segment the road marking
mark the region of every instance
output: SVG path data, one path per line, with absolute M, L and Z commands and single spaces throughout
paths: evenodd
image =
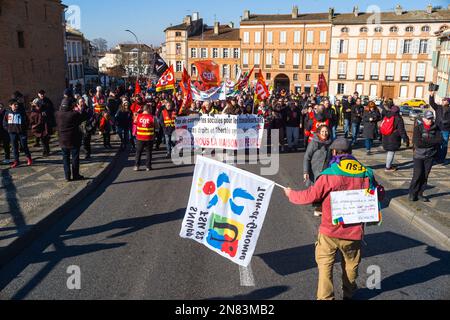
M 240 278 L 240 285 L 244 287 L 254 287 L 255 285 L 255 283 L 253 273 L 251 268 L 251 264 L 247 267 L 239 266 Z

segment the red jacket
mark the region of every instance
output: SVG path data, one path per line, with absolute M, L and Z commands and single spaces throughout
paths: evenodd
M 319 230 L 320 233 L 333 238 L 349 240 L 362 240 L 364 232 L 363 224 L 343 225 L 333 225 L 331 213 L 331 191 L 341 191 L 365 189 L 369 188 L 369 178 L 361 178 L 340 176 L 322 175 L 318 179 L 313 186 L 306 190 L 302 191 L 292 191 L 289 198 L 291 203 L 305 205 L 317 202 L 322 202 L 322 221 Z

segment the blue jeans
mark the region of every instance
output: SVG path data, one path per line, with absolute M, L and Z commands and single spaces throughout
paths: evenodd
M 78 147 L 76 148 L 72 148 L 70 149 L 66 148 L 62 148 L 63 160 L 64 170 L 66 180 L 71 178 L 71 173 L 73 174 L 73 178 L 76 178 L 80 176 L 79 171 L 79 162 L 80 148 Z M 71 169 L 72 166 L 72 171 Z
M 349 135 L 350 131 L 350 119 L 344 119 L 344 131 L 345 137 L 346 139 Z
M 365 146 L 367 151 L 370 151 L 373 145 L 373 139 L 366 138 L 365 141 Z
M 336 126 L 332 126 L 331 129 L 331 136 L 332 140 L 335 140 L 337 137 L 337 126 L 335 125 Z
M 358 137 L 360 129 L 360 123 L 352 123 L 352 145 L 356 144 L 357 142 Z
M 295 146 L 296 147 L 298 146 L 299 134 L 299 128 L 297 127 L 286 127 L 287 137 L 288 147 L 291 148 Z
M 170 156 L 172 151 L 173 146 L 175 145 L 174 141 L 172 141 L 172 134 L 165 134 L 165 139 L 167 151 L 167 155 Z
M 127 146 L 130 140 L 130 129 L 126 129 L 119 127 L 116 129 L 118 129 L 117 131 L 121 141 L 121 145 L 124 149 Z
M 446 159 L 448 148 L 449 135 L 450 131 L 441 131 L 443 141 L 440 147 L 439 158 L 439 162 L 443 163 L 447 160 Z
M 27 158 L 31 158 L 31 154 L 28 147 L 27 134 L 11 133 L 9 133 L 10 141 L 11 146 L 12 144 L 12 150 L 14 157 L 14 161 L 19 161 L 19 142 Z

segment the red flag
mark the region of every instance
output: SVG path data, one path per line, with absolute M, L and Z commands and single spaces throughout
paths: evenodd
M 137 95 L 141 93 L 141 88 L 139 84 L 139 80 L 136 80 L 135 89 L 134 95 Z
M 219 86 L 221 80 L 220 78 L 220 74 L 219 65 L 213 61 L 209 60 L 204 60 L 206 61 L 200 61 L 194 62 L 195 65 L 198 71 L 199 77 L 205 86 L 206 87 L 210 88 Z
M 254 66 L 250 71 L 243 75 L 242 77 L 237 84 L 235 88 L 235 90 L 237 90 L 242 91 L 246 86 L 247 88 L 251 75 L 253 74 L 254 68 Z
M 186 69 L 187 68 L 184 68 L 182 78 L 182 82 L 181 80 L 180 86 L 182 90 L 184 97 L 184 99 L 185 107 L 189 108 L 191 103 L 192 103 L 192 98 L 191 81 L 190 77 Z
M 159 80 L 156 87 L 156 91 L 158 92 L 168 90 L 174 90 L 175 88 L 175 78 L 173 69 L 173 65 L 171 65 L 164 73 Z
M 261 101 L 266 99 L 269 98 L 270 94 L 261 70 L 260 70 L 258 74 L 258 78 L 257 83 L 255 89 L 255 95 L 256 95 L 258 100 Z
M 328 92 L 328 86 L 325 77 L 323 73 L 322 72 L 319 76 L 319 78 L 317 88 L 317 94 L 324 94 Z

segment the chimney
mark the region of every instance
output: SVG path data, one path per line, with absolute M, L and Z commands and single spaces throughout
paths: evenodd
M 358 17 L 359 13 L 359 7 L 358 6 L 354 6 L 353 9 L 353 14 L 356 16 L 354 17 Z
M 214 25 L 214 33 L 215 35 L 219 35 L 219 22 L 215 22 Z
M 189 27 L 192 23 L 192 17 L 189 15 L 187 15 L 184 20 L 184 23 L 188 25 Z
M 228 26 L 232 29 L 234 29 L 234 23 L 233 22 L 229 22 Z
M 430 4 L 426 7 L 426 11 L 428 14 L 432 14 L 433 12 L 433 8 L 432 4 Z
M 292 19 L 297 19 L 298 17 L 298 6 L 293 6 L 292 11 Z
M 248 10 L 246 10 L 245 9 L 244 14 L 243 20 L 249 20 L 250 18 L 250 11 Z
M 395 8 L 395 14 L 398 16 L 402 15 L 403 11 L 402 7 L 398 4 L 397 5 Z
M 334 8 L 330 7 L 329 10 L 329 20 L 331 21 L 334 17 Z
M 199 12 L 194 12 L 192 16 L 192 21 L 196 21 L 199 20 Z

